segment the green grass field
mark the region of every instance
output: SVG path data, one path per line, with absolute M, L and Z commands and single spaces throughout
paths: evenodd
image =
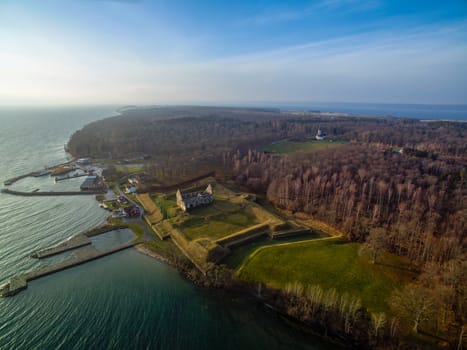
M 159 195 L 151 198 L 158 207 L 162 213 L 164 217 L 164 219 L 170 218 L 172 216 L 170 214 L 175 210 L 170 210 L 177 207 L 177 205 L 176 201 L 174 197 L 168 197 L 164 195 Z
M 321 236 L 313 232 L 308 234 L 302 235 L 295 237 L 286 238 L 280 239 L 262 238 L 258 240 L 236 248 L 232 250 L 230 254 L 220 263 L 225 264 L 228 268 L 235 269 L 239 268 L 244 262 L 246 258 L 252 254 L 256 250 L 261 247 L 268 246 L 273 246 L 279 244 L 287 243 L 310 240 L 315 240 Z
M 381 311 L 389 313 L 387 299 L 392 291 L 410 281 L 414 274 L 407 270 L 407 266 L 399 257 L 389 254 L 382 256 L 379 264 L 373 265 L 367 255 L 359 253 L 361 245 L 355 243 L 351 243 L 342 238 L 333 238 L 322 240 L 288 244 L 282 246 L 278 245 L 257 250 L 248 258 L 243 266 L 237 272 L 240 278 L 253 282 L 261 282 L 276 288 L 283 288 L 287 283 L 298 281 L 305 285 L 319 285 L 326 289 L 334 288 L 340 293 L 347 293 L 360 297 L 364 306 L 371 311 Z
M 217 239 L 225 236 L 258 223 L 254 215 L 247 210 L 239 205 L 226 200 L 216 198 L 213 204 L 205 207 L 197 208 L 189 212 L 190 218 L 182 223 L 179 227 L 188 238 L 194 240 L 194 239 L 203 238 Z
M 293 141 L 288 141 L 269 145 L 262 150 L 266 151 L 280 153 L 308 153 L 330 148 L 334 148 L 339 147 L 345 144 L 345 142 L 339 141 L 330 142 L 328 141 L 313 141 L 308 141 L 301 142 Z

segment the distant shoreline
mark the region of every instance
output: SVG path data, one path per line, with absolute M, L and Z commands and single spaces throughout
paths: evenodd
M 243 104 L 239 103 L 226 104 L 222 103 L 216 104 L 178 104 L 140 105 L 124 106 L 115 110 L 120 113 L 130 110 L 147 109 L 165 107 L 203 107 L 220 108 L 277 110 L 281 113 L 293 113 L 320 114 L 324 116 L 329 116 L 375 118 L 388 118 L 407 119 L 425 121 L 462 122 L 467 122 L 467 104 L 407 104 L 385 103 L 345 103 L 341 102 L 321 103 L 320 102 L 303 104 L 302 103 L 292 104 L 285 103 L 281 104 L 264 102 L 264 103 Z

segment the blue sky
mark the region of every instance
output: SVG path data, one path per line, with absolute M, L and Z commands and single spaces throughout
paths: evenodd
M 331 0 L 301 1 L 265 1 L 95 0 L 1 0 L 0 8 L 0 104 L 151 104 L 155 103 L 246 104 L 329 102 L 444 103 L 467 104 L 467 1 Z

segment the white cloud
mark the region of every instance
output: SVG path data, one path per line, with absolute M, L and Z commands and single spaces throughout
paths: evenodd
M 375 32 L 313 42 L 261 52 L 253 52 L 247 55 L 195 60 L 190 56 L 192 41 L 180 39 L 176 44 L 180 52 L 187 51 L 187 55 L 170 61 L 163 54 L 160 60 L 155 50 L 134 51 L 126 47 L 99 46 L 97 42 L 86 42 L 78 38 L 41 31 L 24 31 L 15 35 L 14 28 L 4 28 L 0 33 L 0 104 L 35 103 L 59 104 L 66 103 L 218 103 L 262 101 L 279 102 L 335 101 L 358 102 L 457 103 L 467 103 L 467 44 L 464 39 L 466 23 L 461 22 L 445 26 L 429 26 L 402 32 Z
M 380 0 L 320 0 L 298 8 L 289 6 L 272 6 L 266 7 L 257 13 L 240 21 L 241 24 L 254 24 L 258 25 L 271 24 L 282 22 L 294 21 L 301 20 L 316 15 L 316 16 L 324 12 L 335 11 L 342 13 L 361 12 L 371 10 L 377 8 L 380 4 Z

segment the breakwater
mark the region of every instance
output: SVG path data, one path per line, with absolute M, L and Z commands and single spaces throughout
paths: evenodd
M 91 237 L 115 230 L 128 228 L 129 226 L 126 224 L 115 225 L 111 224 L 104 224 L 106 225 L 99 226 L 89 230 L 83 233 L 82 234 L 88 237 Z
M 10 281 L 0 287 L 0 297 L 5 297 L 12 296 L 27 288 L 27 283 L 32 280 L 66 269 L 103 257 L 128 248 L 134 246 L 135 242 L 128 242 L 106 250 L 97 250 L 92 244 L 90 237 L 96 236 L 105 233 L 115 230 L 129 227 L 126 225 L 115 225 L 105 224 L 73 236 L 53 246 L 35 252 L 30 255 L 31 258 L 42 259 L 68 251 L 77 249 L 69 259 L 52 265 L 15 276 L 9 280 Z
M 89 174 L 87 173 L 80 174 L 82 173 L 78 174 L 71 175 L 59 176 L 55 176 L 55 181 L 57 182 L 71 179 L 80 177 L 89 176 Z
M 40 259 L 48 257 L 59 254 L 63 252 L 81 247 L 86 245 L 90 245 L 91 241 L 86 235 L 82 234 L 77 235 L 72 237 L 63 242 L 58 244 L 55 246 L 49 248 L 43 249 L 33 253 L 30 257 Z
M 0 297 L 7 297 L 12 296 L 27 288 L 27 284 L 28 282 L 75 266 L 109 255 L 134 246 L 136 243 L 131 242 L 103 251 L 99 251 L 91 246 L 84 247 L 74 253 L 71 258 L 59 263 L 39 269 L 28 272 L 11 278 L 10 281 L 0 287 Z
M 3 193 L 20 196 L 63 196 L 80 195 L 84 195 L 101 194 L 106 192 L 102 190 L 95 190 L 97 191 L 92 190 L 82 191 L 60 191 L 62 192 L 56 191 L 40 191 L 32 192 L 18 191 L 5 188 L 0 191 L 2 193 Z
M 9 186 L 20 180 L 25 178 L 30 177 L 36 176 L 45 170 L 49 170 L 54 169 L 58 167 L 63 166 L 70 164 L 75 161 L 76 161 L 76 157 L 66 162 L 55 165 L 51 167 L 47 167 L 43 170 L 35 171 L 17 176 L 6 180 L 5 179 L 4 184 L 5 186 Z
M 25 174 L 12 178 L 8 179 L 9 180 L 4 181 L 4 185 L 8 186 L 11 185 L 16 182 L 22 179 L 32 176 L 34 176 L 34 172 L 29 173 Z
M 128 225 L 124 224 L 119 225 L 105 224 L 106 225 L 99 226 L 82 233 L 76 235 L 71 237 L 64 241 L 54 246 L 36 251 L 30 255 L 31 258 L 35 258 L 40 259 L 48 257 L 62 253 L 66 251 L 75 249 L 92 243 L 89 238 L 92 237 L 115 230 L 128 228 Z

